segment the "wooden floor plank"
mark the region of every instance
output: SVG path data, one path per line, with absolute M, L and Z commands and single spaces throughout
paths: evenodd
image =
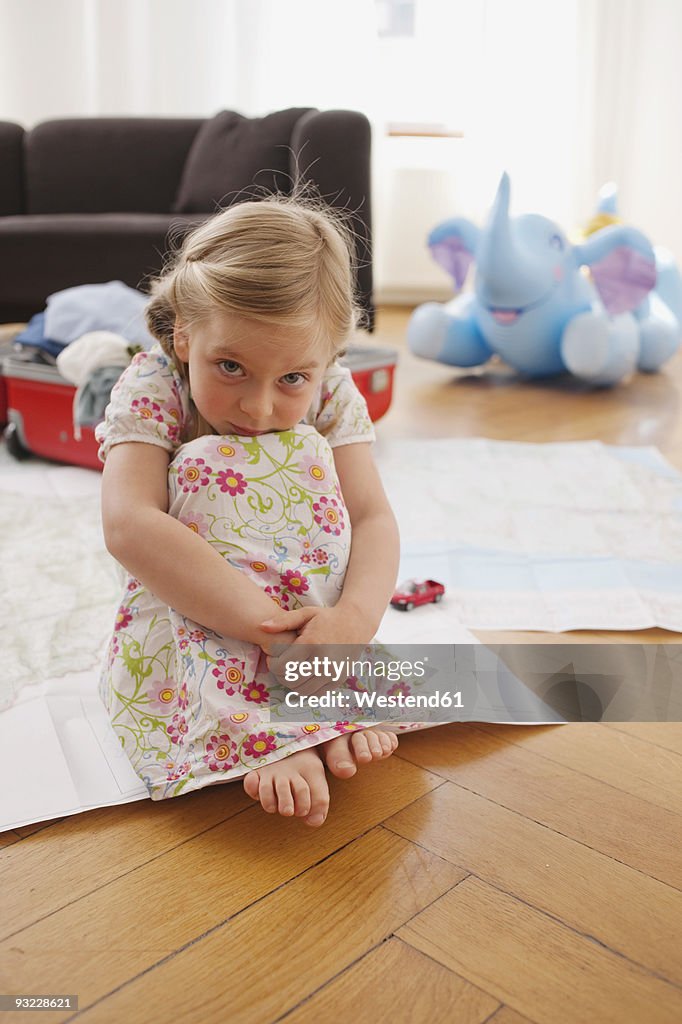
M 668 722 L 648 723 L 608 723 L 607 727 L 621 733 L 636 737 L 653 745 L 661 747 L 682 755 L 682 723 L 676 722 Z
M 0 943 L 0 991 L 34 991 L 37 983 L 44 991 L 59 991 L 66 976 L 84 1007 L 273 891 L 439 784 L 441 780 L 405 762 L 395 761 L 364 768 L 362 779 L 332 780 L 333 815 L 322 829 L 312 830 L 299 821 L 267 815 L 256 805 L 100 887 Z M 285 922 L 279 921 L 279 941 L 289 942 Z M 23 889 L 23 900 L 30 907 L 30 895 Z
M 523 1016 L 507 1006 L 502 1006 L 499 1010 L 490 1017 L 486 1024 L 536 1024 L 530 1018 Z
M 475 728 L 505 742 L 519 745 L 550 760 L 682 815 L 682 755 L 666 749 L 652 749 L 651 744 L 635 735 L 605 728 L 603 724 L 585 722 L 552 727 L 522 726 L 512 728 L 496 725 L 477 724 Z
M 13 830 L 7 830 L 0 833 L 0 848 L 4 848 L 12 845 L 22 840 L 23 837 Z
M 682 860 L 676 838 L 680 833 L 680 817 L 661 807 L 537 755 L 522 745 L 509 744 L 466 724 L 451 724 L 427 732 L 408 734 L 401 738 L 400 756 L 466 788 L 677 888 L 682 888 Z
M 551 915 L 642 966 L 682 986 L 682 893 L 549 829 L 449 782 L 384 822 L 385 827 L 447 859 L 499 889 Z
M 0 918 L 0 939 L 13 934 L 121 876 L 179 846 L 253 804 L 240 784 L 212 787 L 188 796 L 156 803 L 145 801 L 104 808 L 66 818 L 49 830 L 38 832 L 0 857 L 0 868 L 4 882 L 3 912 Z
M 517 900 L 475 878 L 468 878 L 396 932 L 400 937 L 539 1024 L 573 1024 L 592 1021 L 607 1024 L 678 1024 L 682 1016 L 682 991 Z
M 157 1020 L 173 1019 L 188 1024 L 200 1024 L 226 1016 L 243 1024 L 264 1024 L 275 1020 L 378 944 L 409 918 L 460 881 L 464 874 L 449 863 L 378 827 L 214 931 L 78 1017 L 85 1024 L 126 1020 L 126 1024 L 148 1024 L 149 1007 L 153 1005 Z M 271 921 L 287 922 L 287 942 L 282 946 L 282 934 L 272 933 Z
M 38 832 L 43 831 L 48 828 L 52 827 L 63 820 L 63 818 L 59 818 L 46 821 L 42 821 L 16 828 L 17 834 L 24 838 L 28 837 Z
M 397 938 L 390 938 L 331 981 L 286 1017 L 286 1024 L 316 1024 L 338 1020 L 338 1010 L 352 991 L 353 1010 L 352 1017 L 354 1024 L 376 1024 L 381 1021 L 403 1024 L 477 1024 L 488 1021 L 500 1002 Z

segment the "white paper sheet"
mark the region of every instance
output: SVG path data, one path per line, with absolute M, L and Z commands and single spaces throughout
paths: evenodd
M 12 781 L 0 790 L 0 831 L 56 817 L 62 817 L 99 807 L 148 798 L 147 790 L 132 768 L 111 727 L 105 710 L 97 694 L 97 678 L 94 672 L 80 672 L 23 688 L 16 702 L 0 714 L 0 770 L 3 778 Z

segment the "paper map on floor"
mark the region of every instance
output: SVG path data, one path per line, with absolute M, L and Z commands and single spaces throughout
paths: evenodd
M 457 622 L 476 630 L 532 630 L 555 631 L 578 629 L 633 630 L 657 626 L 682 631 L 682 477 L 653 447 L 614 447 L 595 442 L 535 445 L 491 440 L 431 440 L 377 444 L 377 458 L 386 489 L 400 525 L 402 544 L 400 578 L 433 578 L 446 585 L 446 596 L 440 605 L 406 613 L 428 623 L 432 633 L 434 620 Z

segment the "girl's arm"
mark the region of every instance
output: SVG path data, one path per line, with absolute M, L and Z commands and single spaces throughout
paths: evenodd
M 342 594 L 337 604 L 330 608 L 304 608 L 289 612 L 277 610 L 260 624 L 273 633 L 283 629 L 300 629 L 300 641 L 311 643 L 368 643 L 374 636 L 395 588 L 399 562 L 399 535 L 396 521 L 387 499 L 368 443 L 355 443 L 334 448 L 334 458 L 342 492 L 352 525 L 352 546 Z
M 274 603 L 259 587 L 229 563 L 202 538 L 168 514 L 168 474 L 169 454 L 164 448 L 150 443 L 129 442 L 114 445 L 107 454 L 102 481 L 102 516 L 106 547 L 116 559 L 162 601 L 183 615 L 220 634 L 255 643 L 268 651 L 275 639 L 282 642 L 282 636 L 275 638 L 258 625 L 272 613 Z M 293 633 L 287 635 L 285 643 L 296 639 Z
M 344 615 L 360 617 L 371 639 L 378 628 L 395 589 L 400 553 L 398 527 L 373 459 L 371 445 L 367 443 L 356 443 L 334 448 L 334 458 L 344 500 L 348 509 L 352 527 L 352 543 L 350 557 L 342 593 L 336 608 Z

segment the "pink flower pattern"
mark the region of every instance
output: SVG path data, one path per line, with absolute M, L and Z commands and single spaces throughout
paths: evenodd
M 298 573 L 293 570 L 288 570 L 280 575 L 280 582 L 282 587 L 289 591 L 298 595 L 302 594 L 309 590 L 309 584 L 303 573 Z
M 304 487 L 319 491 L 324 491 L 328 490 L 332 476 L 331 468 L 325 459 L 306 456 L 301 459 L 300 465 L 303 477 L 302 483 Z
M 200 536 L 205 537 L 209 534 L 209 525 L 206 516 L 200 512 L 194 511 L 183 513 L 179 516 L 179 521 L 181 522 Z
M 285 610 L 289 610 L 290 599 L 291 595 L 286 591 L 277 585 L 269 585 L 264 588 L 265 593 L 268 594 L 275 603 Z
M 191 769 L 191 765 L 189 761 L 186 761 L 179 765 L 175 764 L 172 762 L 167 762 L 164 766 L 167 771 L 166 781 L 176 781 L 187 775 Z
M 167 678 L 162 681 L 158 681 L 153 684 L 151 689 L 148 693 L 149 699 L 149 707 L 154 710 L 159 711 L 168 711 L 170 707 L 175 706 L 177 695 L 177 688 L 173 678 Z
M 231 696 L 245 683 L 245 663 L 237 658 L 221 659 L 217 660 L 216 665 L 211 672 L 216 679 L 218 688 L 223 689 L 226 695 Z
M 318 502 L 313 503 L 314 520 L 326 532 L 336 536 L 340 535 L 345 525 L 343 516 L 339 502 L 334 498 L 329 498 L 323 495 Z
M 233 742 L 228 734 L 212 735 L 205 746 L 206 752 L 202 759 L 212 772 L 227 771 L 239 762 L 239 754 L 235 751 Z
M 248 757 L 257 758 L 264 756 L 277 748 L 276 740 L 272 734 L 263 731 L 256 734 L 252 734 L 248 735 L 243 745 L 244 754 Z
M 211 467 L 206 464 L 203 458 L 191 459 L 193 458 L 185 458 L 182 462 L 177 471 L 178 484 L 185 493 L 197 493 L 201 487 L 207 486 L 210 481 Z
M 173 717 L 172 722 L 166 725 L 166 731 L 173 744 L 181 744 L 188 731 L 188 724 L 186 718 L 177 712 Z
M 247 701 L 259 704 L 264 704 L 269 702 L 269 695 L 265 684 L 255 681 L 241 688 L 241 693 Z
M 118 610 L 116 617 L 114 629 L 117 631 L 128 628 L 133 618 L 130 608 L 122 605 Z
M 160 423 L 163 422 L 164 417 L 161 413 L 161 408 L 159 404 L 146 396 L 133 400 L 130 407 L 137 417 L 144 420 L 153 420 Z
M 229 493 L 232 497 L 244 493 L 248 485 L 242 473 L 233 470 L 229 468 L 219 472 L 216 477 L 216 481 L 220 489 L 224 493 Z

